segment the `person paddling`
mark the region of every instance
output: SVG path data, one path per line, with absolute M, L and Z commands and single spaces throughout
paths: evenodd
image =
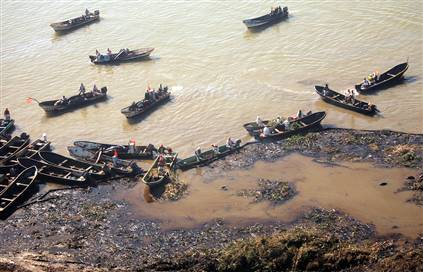
M 7 107 L 4 112 L 4 120 L 6 121 L 10 121 L 11 119 L 10 112 Z

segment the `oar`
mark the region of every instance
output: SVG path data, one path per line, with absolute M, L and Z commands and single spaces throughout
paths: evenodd
M 100 161 L 102 153 L 102 150 L 100 150 L 98 154 L 98 156 L 95 162 L 95 164 L 98 164 L 99 160 Z
M 26 101 L 29 105 L 33 100 L 37 102 L 39 105 L 40 103 L 37 99 L 30 97 L 29 96 L 26 100 Z

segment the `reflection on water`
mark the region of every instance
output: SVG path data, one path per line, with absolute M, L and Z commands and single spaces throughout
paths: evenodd
M 258 162 L 252 169 L 208 174 L 199 169 L 191 170 L 180 174 L 180 179 L 189 184 L 189 194 L 184 198 L 176 202 L 161 202 L 145 203 L 151 201 L 150 194 L 145 195 L 144 185 L 140 183 L 133 189 L 127 192 L 120 193 L 117 197 L 129 201 L 133 206 L 138 216 L 164 220 L 168 227 L 191 227 L 208 221 L 214 218 L 222 218 L 231 223 L 236 224 L 247 222 L 260 222 L 276 220 L 287 222 L 293 220 L 301 213 L 311 207 L 321 207 L 329 209 L 339 209 L 357 218 L 366 223 L 372 223 L 380 233 L 398 232 L 415 237 L 421 230 L 423 226 L 423 209 L 405 201 L 411 197 L 411 192 L 397 192 L 403 185 L 404 180 L 407 176 L 415 175 L 418 171 L 407 169 L 380 169 L 366 163 L 347 163 L 326 165 L 319 162 L 314 162 L 311 158 L 298 155 L 291 155 L 284 159 L 273 163 Z M 268 202 L 252 203 L 252 200 L 237 196 L 237 192 L 246 189 L 256 188 L 258 178 L 293 182 L 299 193 L 293 199 L 279 206 L 275 206 Z M 383 182 L 387 182 L 387 186 L 379 186 Z M 229 190 L 221 190 L 223 185 Z

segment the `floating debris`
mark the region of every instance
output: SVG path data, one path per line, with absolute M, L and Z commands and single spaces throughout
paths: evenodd
M 293 185 L 285 181 L 277 180 L 259 179 L 257 183 L 258 183 L 258 188 L 254 189 L 249 189 L 243 190 L 237 193 L 238 196 L 250 197 L 254 198 L 253 202 L 260 202 L 265 200 L 270 201 L 274 204 L 280 204 L 292 198 L 296 193 L 295 189 Z

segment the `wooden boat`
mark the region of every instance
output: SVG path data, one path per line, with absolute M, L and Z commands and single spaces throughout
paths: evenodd
M 16 136 L 11 139 L 4 145 L 0 148 L 0 164 L 12 158 L 22 149 L 29 144 L 30 138 L 29 140 L 29 136 L 24 133 L 20 136 Z
M 99 92 L 87 92 L 83 95 L 75 95 L 69 98 L 64 99 L 66 100 L 60 99 L 52 100 L 40 102 L 38 100 L 31 98 L 36 101 L 43 110 L 48 113 L 59 113 L 93 104 L 107 99 L 107 87 L 102 87 Z
M 169 182 L 170 176 L 170 174 L 174 167 L 176 162 L 177 156 L 177 154 L 168 156 L 165 155 L 163 156 L 165 160 L 165 164 L 162 169 L 159 169 L 159 164 L 160 156 L 157 157 L 154 161 L 152 165 L 149 169 L 145 174 L 142 180 L 144 184 L 148 185 L 150 187 L 156 187 L 160 185 L 163 185 Z
M 184 171 L 192 168 L 198 166 L 202 166 L 210 164 L 212 162 L 224 157 L 237 151 L 246 145 L 240 145 L 241 140 L 238 140 L 233 148 L 229 148 L 227 145 L 222 145 L 218 147 L 220 153 L 217 153 L 212 149 L 202 152 L 200 156 L 195 155 L 182 160 L 179 160 L 176 164 L 176 168 Z
M 13 130 L 14 126 L 14 120 L 12 119 L 10 120 L 0 119 L 0 135 L 5 136 Z
M 23 157 L 37 159 L 39 150 L 40 151 L 45 151 L 50 150 L 50 143 L 49 141 L 45 141 L 41 139 L 38 139 L 26 146 L 12 156 L 4 160 L 0 163 L 0 173 L 6 173 L 10 172 L 11 167 L 12 168 L 16 169 L 13 171 L 19 171 L 20 167 L 17 161 L 18 156 L 19 157 Z
M 315 86 L 316 91 L 321 97 L 324 101 L 330 104 L 360 113 L 368 115 L 373 115 L 380 111 L 375 107 L 377 106 L 370 103 L 362 101 L 355 99 L 354 103 L 346 102 L 346 97 L 342 94 L 332 90 L 323 86 Z
M 89 173 L 82 173 L 77 171 L 73 171 L 53 165 L 45 162 L 27 158 L 18 158 L 18 164 L 24 168 L 29 168 L 35 165 L 38 169 L 38 173 L 40 180 L 47 182 L 52 182 L 61 184 L 70 185 L 88 186 L 90 182 L 88 182 L 90 175 Z
M 113 156 L 115 151 L 116 151 L 120 159 L 154 159 L 157 155 L 159 153 L 157 149 L 151 143 L 147 146 L 138 146 L 134 143 L 129 145 L 124 145 L 106 144 L 94 142 L 86 141 L 75 141 L 74 144 L 75 145 L 94 152 L 101 150 L 104 155 Z M 169 147 L 164 149 L 169 150 Z
M 263 120 L 263 125 L 258 126 L 257 122 L 250 122 L 243 125 L 243 126 L 247 131 L 250 135 L 254 136 L 260 134 L 264 128 L 264 126 L 268 126 L 272 127 L 281 126 L 283 121 L 285 120 L 284 118 L 280 117 L 279 117 L 272 120 Z M 302 118 L 304 118 L 313 113 L 310 111 L 305 115 L 300 119 L 292 118 L 293 117 L 287 119 L 290 123 L 297 121 L 301 121 Z
M 304 134 L 313 131 L 317 130 L 321 125 L 321 121 L 326 117 L 326 112 L 317 112 L 306 116 L 306 117 L 299 119 L 290 122 L 289 128 L 287 131 L 283 124 L 278 125 L 272 129 L 274 130 L 271 135 L 265 136 L 262 134 L 255 136 L 261 140 L 279 140 L 290 137 L 290 136 L 300 134 Z M 275 131 L 274 129 L 281 131 L 279 132 Z
M 100 14 L 99 10 L 95 10 L 93 14 L 90 12 L 87 16 L 87 14 L 77 17 L 60 22 L 50 24 L 51 27 L 57 32 L 63 32 L 72 30 L 91 23 L 100 19 Z
M 278 11 L 277 12 L 273 11 L 268 14 L 256 18 L 243 20 L 243 23 L 249 28 L 263 27 L 264 26 L 273 24 L 285 19 L 288 18 L 289 13 L 288 12 L 288 7 L 284 7 L 284 8 Z
M 88 162 L 107 165 L 110 169 L 112 173 L 116 175 L 125 176 L 133 176 L 144 173 L 143 171 L 135 162 L 126 160 L 118 159 L 113 163 L 113 160 L 111 156 L 104 155 L 101 151 L 96 153 L 82 148 L 78 146 L 70 146 L 66 149 L 68 149 L 69 154 L 73 157 L 84 160 Z
M 98 56 L 96 56 L 90 55 L 89 57 L 91 62 L 95 64 L 110 64 L 129 61 L 140 60 L 148 58 L 151 53 L 154 49 L 154 48 L 149 47 L 151 48 L 144 48 L 132 50 L 126 49 L 121 49 L 118 53 L 106 54 L 98 54 Z
M 107 166 L 80 161 L 72 158 L 66 157 L 56 153 L 50 152 L 40 152 L 39 155 L 42 160 L 52 165 L 67 169 L 67 170 L 81 172 L 81 174 L 86 173 L 90 174 L 90 176 L 96 179 L 105 179 L 110 175 L 110 171 Z
M 160 105 L 170 100 L 170 94 L 172 94 L 168 91 L 168 87 L 167 86 L 162 89 L 163 90 L 159 89 L 159 91 L 155 91 L 156 95 L 156 99 L 144 99 L 140 101 L 136 102 L 133 102 L 133 104 L 129 106 L 122 109 L 121 112 L 123 114 L 128 118 L 133 118 L 139 116 L 148 112 Z
M 0 183 L 0 217 L 2 218 L 6 215 L 11 212 L 13 208 L 25 198 L 25 195 L 31 191 L 35 185 L 38 172 L 36 167 L 34 166 L 23 171 L 15 178 L 13 178 L 7 186 L 3 188 Z
M 365 84 L 364 81 L 362 83 L 355 85 L 355 88 L 358 92 L 363 93 L 367 93 L 376 90 L 385 88 L 391 86 L 396 83 L 397 83 L 402 79 L 403 75 L 407 70 L 409 66 L 407 62 L 396 65 L 395 67 L 394 67 L 378 76 L 374 82 L 369 85 Z

